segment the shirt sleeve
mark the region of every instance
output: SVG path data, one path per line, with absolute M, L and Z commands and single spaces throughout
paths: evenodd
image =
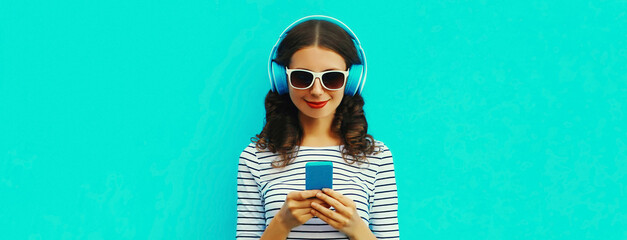
M 374 196 L 371 204 L 370 215 L 370 228 L 377 239 L 399 239 L 399 229 L 397 211 L 398 213 L 398 208 L 397 187 L 396 183 L 394 165 L 391 151 L 384 145 L 383 145 L 380 165 L 375 178 L 374 187 Z
M 256 166 L 256 158 L 254 148 L 248 146 L 241 154 L 239 158 L 237 181 L 237 216 L 236 239 L 259 239 L 265 230 L 265 213 L 261 196 L 257 183 L 256 178 L 253 174 L 258 170 L 249 166 Z

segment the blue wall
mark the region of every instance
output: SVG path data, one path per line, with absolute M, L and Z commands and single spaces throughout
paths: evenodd
M 40 1 L 0 0 L 0 224 L 3 239 L 232 239 L 235 233 L 236 173 L 238 155 L 263 125 L 263 99 L 269 86 L 266 70 L 267 56 L 282 29 L 304 15 L 323 14 L 334 16 L 348 24 L 360 38 L 369 60 L 369 75 L 364 94 L 371 133 L 393 150 L 397 169 L 401 236 L 406 239 L 627 239 L 626 187 L 627 159 L 627 70 L 627 2 L 618 1 L 481 1 L 463 3 L 448 1 L 379 1 L 344 3 L 340 1 L 211 1 Z

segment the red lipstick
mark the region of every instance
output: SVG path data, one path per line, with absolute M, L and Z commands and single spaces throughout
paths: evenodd
M 320 108 L 324 107 L 327 103 L 329 101 L 319 102 L 312 102 L 306 101 L 308 105 L 312 108 Z

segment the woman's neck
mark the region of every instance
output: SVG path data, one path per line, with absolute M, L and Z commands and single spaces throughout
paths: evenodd
M 301 113 L 299 113 L 298 117 L 303 131 L 302 146 L 319 147 L 341 145 L 342 143 L 341 137 L 334 133 L 331 128 L 333 121 L 334 114 L 331 114 L 330 116 L 322 118 L 311 118 Z

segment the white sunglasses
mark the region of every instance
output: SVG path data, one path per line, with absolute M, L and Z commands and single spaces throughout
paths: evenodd
M 341 89 L 345 85 L 348 75 L 350 69 L 346 71 L 333 70 L 329 71 L 321 72 L 315 72 L 307 70 L 301 69 L 289 69 L 285 67 L 289 84 L 295 89 L 304 90 L 312 87 L 314 82 L 315 78 L 321 79 L 321 83 L 324 88 L 328 90 L 333 91 Z

